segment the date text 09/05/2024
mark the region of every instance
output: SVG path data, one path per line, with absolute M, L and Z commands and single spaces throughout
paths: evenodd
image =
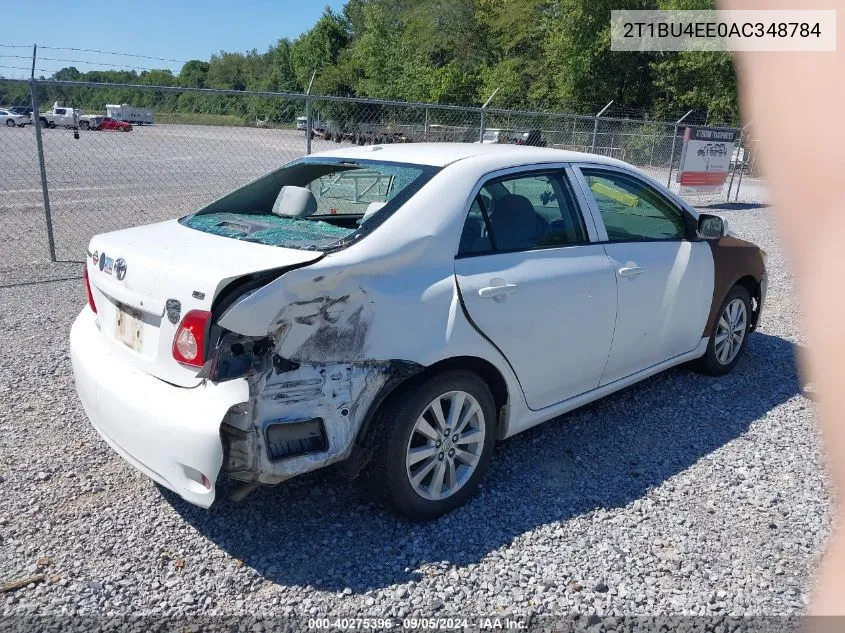
M 400 619 L 387 617 L 315 618 L 308 619 L 308 628 L 314 630 L 426 630 L 437 631 L 444 630 L 467 631 L 522 630 L 527 628 L 527 622 L 523 619 L 512 617 L 494 616 L 473 618 L 459 617 L 413 617 Z

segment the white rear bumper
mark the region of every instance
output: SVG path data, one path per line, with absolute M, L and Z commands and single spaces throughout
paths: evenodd
M 96 315 L 86 306 L 73 324 L 70 337 L 70 350 L 77 391 L 84 408 L 94 427 L 112 448 L 140 471 L 190 502 L 208 508 L 215 499 L 215 482 L 222 464 L 223 454 L 219 430 L 223 418 L 231 406 L 249 400 L 246 380 L 235 380 L 218 384 L 208 382 L 192 388 L 177 387 L 143 372 L 119 358 L 109 349 L 110 344 L 100 333 Z M 208 490 L 202 481 L 203 474 L 212 484 Z

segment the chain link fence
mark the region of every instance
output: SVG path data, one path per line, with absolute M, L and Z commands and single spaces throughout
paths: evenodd
M 0 80 L 0 109 L 25 115 L 0 121 L 0 212 L 3 228 L 0 244 L 0 267 L 9 268 L 29 262 L 80 261 L 93 234 L 179 217 L 297 157 L 341 146 L 416 142 L 519 143 L 601 154 L 624 160 L 677 189 L 672 173 L 679 167 L 684 127 L 675 123 L 580 115 L 390 102 L 339 97 L 36 80 Z M 757 170 L 758 142 L 745 139 L 732 162 L 734 171 L 721 194 L 692 199 L 695 204 L 733 201 L 758 202 L 766 198 Z M 153 124 L 120 125 L 126 119 L 141 121 L 151 114 Z M 38 117 L 26 116 L 35 106 Z

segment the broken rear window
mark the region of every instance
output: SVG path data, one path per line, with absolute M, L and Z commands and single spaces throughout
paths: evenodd
M 328 251 L 342 248 L 371 231 L 422 187 L 439 169 L 430 166 L 382 161 L 320 157 L 299 159 L 221 198 L 196 213 L 180 219 L 181 223 L 194 229 L 235 239 L 291 248 Z

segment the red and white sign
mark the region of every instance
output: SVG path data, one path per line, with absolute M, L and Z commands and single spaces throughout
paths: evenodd
M 739 130 L 690 126 L 685 129 L 684 142 L 677 179 L 680 184 L 680 192 L 688 194 L 702 193 L 701 194 L 720 192 L 730 170 L 730 163 L 739 134 Z

